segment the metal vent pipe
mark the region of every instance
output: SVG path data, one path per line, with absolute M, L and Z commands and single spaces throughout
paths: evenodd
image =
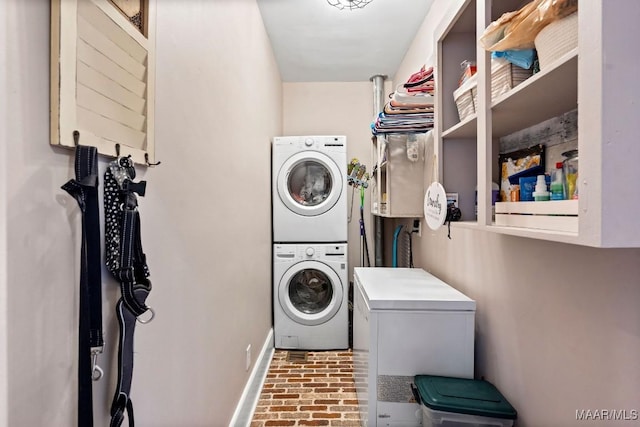
M 377 118 L 378 114 L 382 112 L 385 104 L 384 91 L 384 83 L 387 76 L 385 75 L 373 75 L 370 79 L 373 83 L 373 109 L 374 119 Z
M 384 266 L 384 221 L 382 217 L 378 215 L 374 215 L 374 234 L 375 258 L 374 264 L 376 267 L 380 267 Z M 381 111 L 382 112 L 385 104 L 384 89 L 384 83 L 387 76 L 385 75 L 375 75 L 370 78 L 373 84 L 373 105 L 374 111 L 373 120 L 375 121 Z M 378 159 L 373 159 L 377 163 Z

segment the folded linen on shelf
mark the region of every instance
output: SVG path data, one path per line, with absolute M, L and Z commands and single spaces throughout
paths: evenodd
M 433 94 L 433 93 L 435 89 L 434 82 L 430 80 L 415 86 L 407 87 L 406 90 L 410 93 L 424 93 Z
M 390 100 L 385 104 L 383 110 L 371 125 L 373 135 L 387 133 L 419 133 L 426 132 L 433 128 L 434 118 L 434 95 L 433 67 L 422 66 L 419 71 L 410 76 L 407 83 L 397 86 L 395 91 L 389 96 Z
M 373 134 L 400 132 L 425 132 L 431 129 L 434 121 L 433 112 L 423 113 L 400 114 L 392 115 L 386 115 L 384 112 L 379 114 L 377 120 L 371 125 Z
M 408 104 L 429 104 L 433 105 L 434 101 L 434 97 L 433 94 L 421 93 L 408 93 L 403 86 L 399 86 L 394 93 L 390 95 L 391 100 L 397 103 Z
M 433 78 L 433 67 L 426 68 L 426 65 L 423 65 L 418 72 L 412 74 L 405 84 L 405 87 L 413 86 L 422 82 Z
M 433 112 L 434 108 L 432 104 L 416 104 L 418 105 L 402 104 L 398 105 L 391 101 L 384 105 L 384 114 L 395 114 L 393 115 L 402 114 L 414 114 L 429 112 Z

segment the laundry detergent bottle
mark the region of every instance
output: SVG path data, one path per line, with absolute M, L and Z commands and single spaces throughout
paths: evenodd
M 556 167 L 551 176 L 550 191 L 551 192 L 550 199 L 553 200 L 564 200 L 564 183 L 563 162 L 557 162 Z

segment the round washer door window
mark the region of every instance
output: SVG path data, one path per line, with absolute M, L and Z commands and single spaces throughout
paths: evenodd
M 334 161 L 324 154 L 317 152 L 301 152 L 289 158 L 280 169 L 278 177 L 278 191 L 280 199 L 291 211 L 304 216 L 315 216 L 325 213 L 335 205 L 341 193 L 343 184 L 340 171 Z
M 279 285 L 279 300 L 283 309 L 290 319 L 298 323 L 311 326 L 321 324 L 329 320 L 334 316 L 341 306 L 343 294 L 342 285 L 336 273 L 327 265 L 317 261 L 305 261 L 291 267 L 283 276 Z

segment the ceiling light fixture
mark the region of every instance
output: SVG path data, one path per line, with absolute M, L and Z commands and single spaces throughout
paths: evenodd
M 341 10 L 346 9 L 352 10 L 355 9 L 359 9 L 363 8 L 373 0 L 327 0 L 330 5 L 335 7 Z

